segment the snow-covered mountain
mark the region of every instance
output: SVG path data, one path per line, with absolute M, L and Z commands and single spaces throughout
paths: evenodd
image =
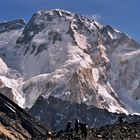
M 20 19 L 12 21 L 0 23 L 0 92 L 2 93 L 17 103 L 21 106 L 23 106 L 24 99 L 20 93 L 17 88 L 19 83 L 20 83 L 23 76 L 21 78 L 20 74 L 21 75 L 19 71 L 17 71 L 17 62 L 18 60 L 14 54 L 15 50 L 16 41 L 19 36 L 21 36 L 22 33 L 25 26 L 25 22 L 21 19 Z
M 55 9 L 57 10 L 43 11 L 39 11 L 32 16 L 31 20 L 27 24 L 22 20 L 16 20 L 16 21 L 0 23 L 0 66 L 0 86 L 3 94 L 7 94 L 3 88 L 7 88 L 11 91 L 6 95 L 23 107 L 30 108 L 35 104 L 39 97 L 46 99 L 50 96 L 53 96 L 59 99 L 75 103 L 84 103 L 89 106 L 93 105 L 98 108 L 105 109 L 111 112 L 120 112 L 129 113 L 140 112 L 140 68 L 140 45 L 127 35 L 115 29 L 108 25 L 103 25 L 94 20 L 87 18 L 83 16 L 62 10 Z

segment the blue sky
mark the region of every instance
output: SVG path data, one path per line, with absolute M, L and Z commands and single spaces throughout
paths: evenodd
M 100 22 L 104 24 L 108 24 L 129 35 L 135 39 L 136 41 L 140 42 L 140 0 L 0 0 L 0 21 L 11 20 L 19 18 L 22 18 L 28 21 L 35 11 L 43 9 L 49 10 L 47 9 L 54 9 L 58 8 L 70 11 L 84 15 L 94 18 Z

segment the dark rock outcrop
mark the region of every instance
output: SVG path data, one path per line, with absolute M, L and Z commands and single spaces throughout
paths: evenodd
M 75 118 L 79 118 L 82 122 L 86 122 L 91 127 L 104 126 L 102 125 L 112 124 L 116 122 L 119 115 L 120 114 L 111 113 L 104 109 L 100 109 L 94 106 L 88 106 L 85 104 L 78 104 L 65 101 L 62 100 L 51 96 L 47 99 L 44 99 L 41 95 L 39 98 L 32 108 L 27 111 L 30 113 L 30 114 L 46 124 L 50 128 L 54 130 L 61 130 L 65 128 L 66 124 L 69 120 L 73 121 Z
M 4 139 L 8 139 L 17 140 L 17 139 L 22 140 L 35 139 L 39 139 L 39 137 L 48 137 L 48 132 L 50 132 L 50 131 L 47 127 L 40 123 L 35 119 L 30 116 L 22 109 L 17 105 L 6 97 L 4 95 L 0 94 L 0 138 Z

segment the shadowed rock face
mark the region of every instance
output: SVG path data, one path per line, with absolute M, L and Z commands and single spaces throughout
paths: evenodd
M 85 104 L 78 104 L 65 101 L 61 100 L 62 99 L 55 98 L 52 96 L 51 96 L 47 99 L 42 98 L 44 97 L 39 97 L 39 98 L 32 108 L 29 110 L 28 111 L 31 115 L 44 122 L 50 128 L 54 130 L 64 130 L 66 125 L 68 121 L 73 121 L 74 123 L 75 118 L 80 118 L 78 119 L 82 122 L 88 123 L 89 127 L 96 127 L 103 126 L 109 124 L 113 124 L 117 122 L 120 115 L 119 114 L 111 113 L 104 109 L 100 109 L 94 106 L 88 106 Z M 127 116 L 123 114 L 125 120 L 126 120 L 129 122 L 135 121 L 139 121 L 140 120 L 139 116 L 134 116 L 136 115 L 131 116 Z
M 42 124 L 41 124 L 35 119 L 31 117 L 22 109 L 17 105 L 11 101 L 6 97 L 1 94 L 0 95 L 0 138 L 5 139 L 10 139 L 15 140 L 19 139 L 20 140 L 26 140 L 34 138 L 38 139 L 37 138 L 40 136 L 46 136 L 46 138 L 48 137 L 48 133 L 49 129 Z

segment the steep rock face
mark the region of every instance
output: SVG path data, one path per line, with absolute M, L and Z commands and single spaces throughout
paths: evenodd
M 103 43 L 107 50 L 106 52 L 110 62 L 107 68 L 107 79 L 113 88 L 117 93 L 126 106 L 130 109 L 129 111 L 135 110 L 137 112 L 139 110 L 137 106 L 138 106 L 137 103 L 139 104 L 139 92 L 140 70 L 140 57 L 139 59 L 140 53 L 140 45 L 137 43 L 131 38 L 123 33 L 113 30 L 113 28 L 108 25 L 104 27 L 103 32 L 101 32 L 103 35 L 103 39 L 102 43 Z M 107 33 L 106 36 L 103 34 Z

